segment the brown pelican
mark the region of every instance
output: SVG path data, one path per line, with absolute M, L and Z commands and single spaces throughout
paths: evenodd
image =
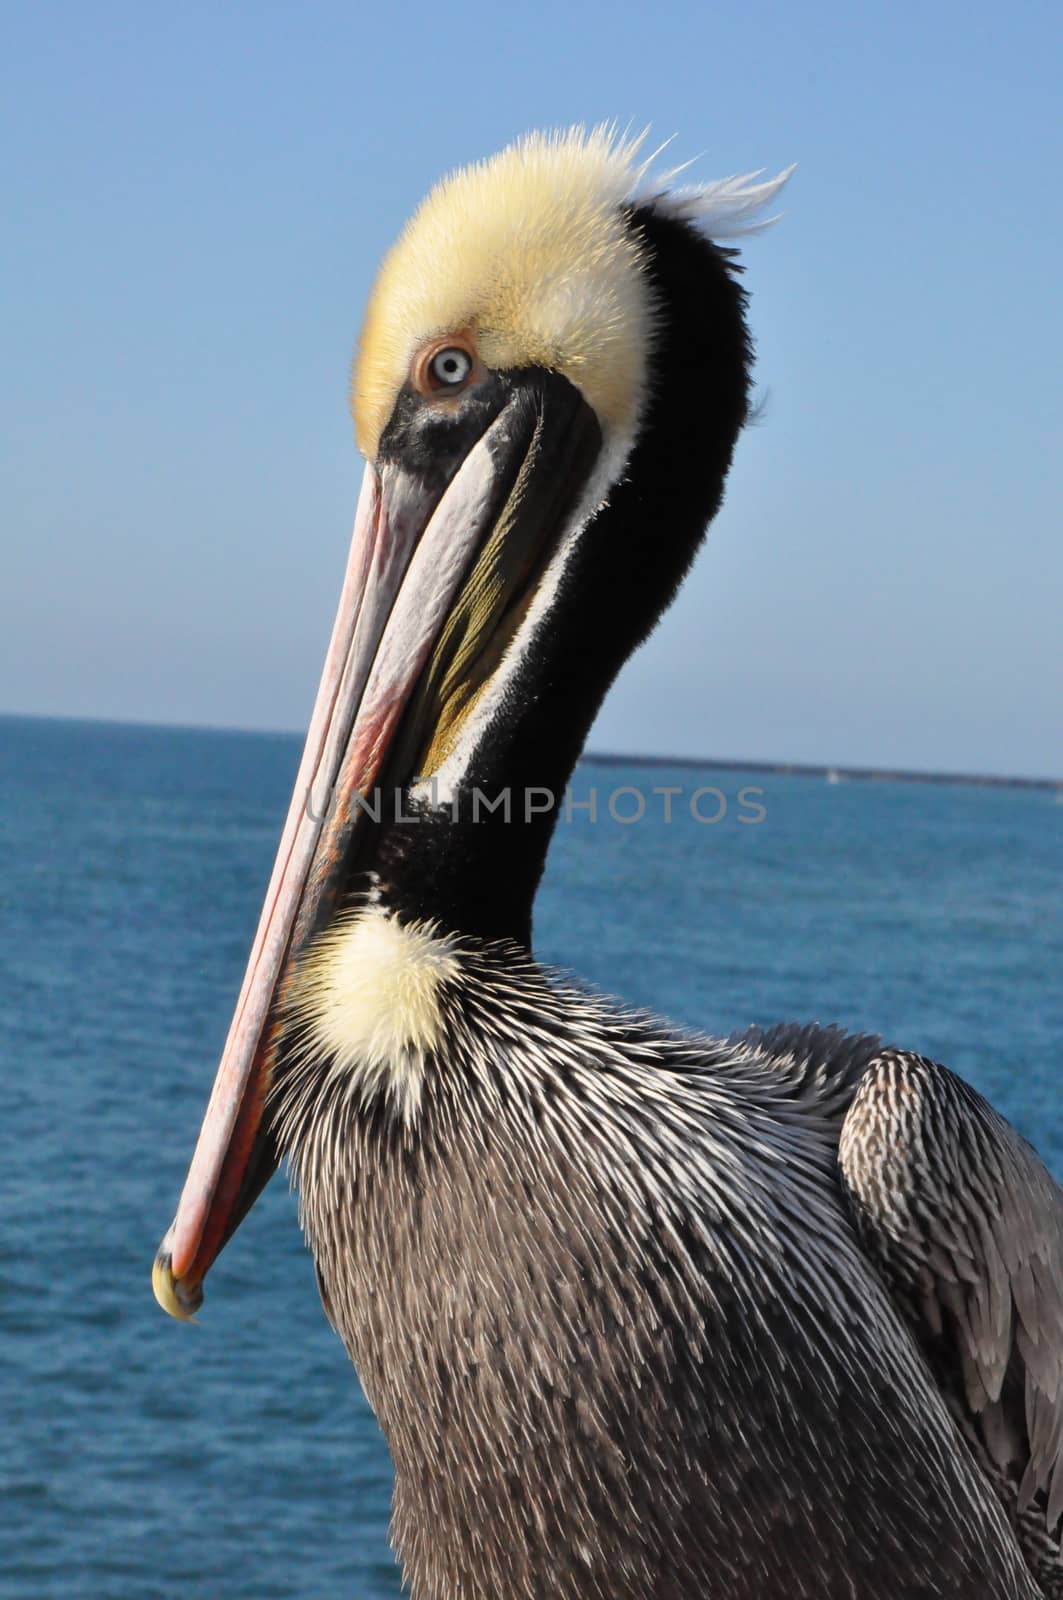
M 223 1059 L 178 1210 L 155 1263 L 157 1298 L 179 1318 L 199 1308 L 206 1271 L 282 1158 L 293 1170 L 325 1308 L 354 1361 L 394 1458 L 393 1539 L 415 1600 L 895 1600 L 948 1595 L 983 1600 L 1063 1594 L 1063 1196 L 1031 1148 L 968 1086 L 933 1062 L 829 1029 L 789 1026 L 715 1040 L 629 1012 L 541 968 L 530 953 L 532 903 L 560 797 L 609 682 L 670 601 L 716 509 L 747 406 L 751 351 L 734 252 L 714 242 L 749 228 L 779 185 L 738 179 L 690 190 L 655 181 L 631 145 L 602 132 L 530 138 L 440 184 L 385 259 L 368 309 L 352 386 L 357 438 L 367 462 L 347 577 L 294 797 Z

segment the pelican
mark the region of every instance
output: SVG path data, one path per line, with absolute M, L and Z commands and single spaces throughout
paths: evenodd
M 532 903 L 565 787 L 609 682 L 673 597 L 713 516 L 748 408 L 752 351 L 732 238 L 758 225 L 783 179 L 678 186 L 610 130 L 532 136 L 441 182 L 383 260 L 364 322 L 351 391 L 357 439 L 366 464 L 346 578 L 289 816 L 203 1127 L 152 1277 L 159 1302 L 180 1319 L 200 1308 L 206 1272 L 280 1161 L 290 1165 L 326 1311 L 353 1360 L 394 1460 L 392 1539 L 414 1600 L 1027 1600 L 1063 1594 L 1063 1196 L 1031 1147 L 971 1088 L 933 1061 L 831 1028 L 789 1025 L 714 1039 L 629 1011 L 540 966 L 531 952 Z

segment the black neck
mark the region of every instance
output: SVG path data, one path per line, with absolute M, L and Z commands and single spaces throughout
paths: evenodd
M 516 669 L 502 708 L 488 725 L 450 806 L 431 811 L 416 822 L 391 821 L 382 827 L 372 856 L 382 899 L 408 918 L 437 919 L 444 928 L 484 938 L 511 938 L 530 946 L 532 905 L 564 793 L 594 718 L 617 672 L 673 598 L 719 505 L 736 440 L 747 415 L 751 347 L 745 320 L 745 301 L 731 257 L 683 224 L 640 207 L 629 222 L 648 242 L 650 280 L 661 314 L 656 336 L 648 414 L 622 480 L 582 533 L 565 573 L 543 636 Z M 473 792 L 478 788 L 489 802 L 508 791 L 509 811 L 488 812 Z M 546 791 L 555 798 L 548 810 L 535 811 Z

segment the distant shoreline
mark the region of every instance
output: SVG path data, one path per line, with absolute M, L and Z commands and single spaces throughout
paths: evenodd
M 583 763 L 594 765 L 626 765 L 656 768 L 675 767 L 815 778 L 835 782 L 902 782 L 1021 789 L 1063 793 L 1063 779 L 1031 777 L 935 772 L 879 767 L 863 767 L 707 757 L 638 755 L 608 752 L 586 751 L 580 758 Z
M 677 768 L 806 777 L 833 782 L 904 782 L 921 784 L 958 785 L 1063 793 L 1063 778 L 1017 776 L 926 771 L 898 768 L 856 766 L 700 756 L 639 754 L 588 750 L 580 758 L 582 763 L 595 766 L 624 765 L 651 768 Z M 178 723 L 155 723 L 131 719 L 71 717 L 58 715 L 38 715 L 0 710 L 0 722 L 8 721 L 133 728 L 165 733 L 193 733 L 226 736 L 303 739 L 303 734 L 296 730 L 246 728 Z

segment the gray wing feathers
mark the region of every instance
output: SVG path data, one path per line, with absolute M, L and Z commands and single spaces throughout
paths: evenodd
M 1063 1194 L 1030 1146 L 979 1095 L 946 1069 L 921 1057 L 886 1050 L 869 1064 L 842 1127 L 839 1149 L 841 1176 L 862 1241 L 902 1306 L 969 1441 L 1015 1518 L 1032 1567 L 1044 1579 L 1046 1561 L 1054 1574 L 1063 1504 Z

